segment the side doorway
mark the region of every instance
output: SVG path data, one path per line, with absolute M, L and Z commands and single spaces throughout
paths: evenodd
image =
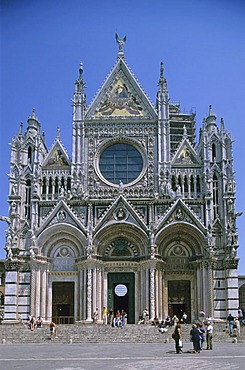
M 52 287 L 52 319 L 58 324 L 69 324 L 74 323 L 74 282 L 53 282 Z

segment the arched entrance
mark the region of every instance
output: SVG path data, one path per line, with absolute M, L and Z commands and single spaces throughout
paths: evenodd
M 112 308 L 115 314 L 118 309 L 121 313 L 122 308 L 127 314 L 127 322 L 130 324 L 135 323 L 135 287 L 134 289 L 135 282 L 135 278 L 134 273 L 108 273 L 108 309 Z
M 187 318 L 188 322 L 190 322 L 191 312 L 191 307 L 190 285 L 191 285 L 189 280 L 169 280 L 168 283 L 168 311 L 169 315 L 171 318 L 175 315 L 177 316 L 180 321 L 182 317 L 184 312 L 187 314 Z
M 53 282 L 52 287 L 52 295 L 53 299 L 52 308 L 52 319 L 58 324 L 69 324 L 74 323 L 74 282 Z

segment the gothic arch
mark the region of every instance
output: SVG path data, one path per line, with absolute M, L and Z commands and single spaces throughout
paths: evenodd
M 47 257 L 54 257 L 58 255 L 59 248 L 67 248 L 67 254 L 76 258 L 78 257 L 85 256 L 85 247 L 87 243 L 85 236 L 82 232 L 75 227 L 71 225 L 60 224 L 58 225 L 53 225 L 44 230 L 39 236 L 37 240 L 38 245 L 42 254 Z M 61 256 L 63 252 L 60 250 Z
M 146 234 L 140 229 L 134 225 L 124 224 L 116 224 L 108 226 L 102 229 L 96 234 L 95 238 L 94 243 L 97 247 L 97 251 L 98 255 L 103 256 L 108 256 L 112 254 L 115 247 L 116 240 L 125 240 L 125 248 L 126 244 L 129 252 L 133 258 L 141 256 L 147 254 L 147 249 L 149 242 Z
M 168 257 L 174 251 L 173 248 L 177 247 L 181 248 L 183 253 L 188 257 L 192 257 L 200 255 L 203 255 L 206 243 L 204 235 L 193 225 L 184 223 L 176 223 L 166 227 L 159 231 L 156 238 L 156 243 L 158 247 L 158 253 L 164 258 Z

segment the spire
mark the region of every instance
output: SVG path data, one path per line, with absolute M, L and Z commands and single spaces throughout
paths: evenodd
M 224 124 L 224 120 L 222 117 L 220 121 L 221 131 L 224 131 L 225 129 Z
M 83 63 L 81 62 L 79 66 L 79 76 L 75 83 L 75 91 L 76 93 L 80 93 L 84 91 L 85 83 L 83 80 Z
M 123 48 L 126 41 L 126 37 L 125 35 L 123 39 L 120 39 L 117 33 L 116 32 L 115 38 L 116 36 L 116 42 L 117 42 L 119 47 L 117 59 L 123 58 L 124 60 L 124 52 Z
M 23 122 L 21 122 L 20 125 L 19 132 L 19 136 L 22 136 L 23 128 Z
M 35 110 L 33 107 L 32 114 L 28 119 L 27 121 L 28 123 L 28 130 L 32 129 L 36 129 L 34 130 L 39 131 L 40 125 L 40 121 L 39 123 L 37 116 L 36 118 Z
M 209 112 L 207 117 L 206 120 L 207 127 L 216 127 L 217 129 L 216 122 L 216 115 L 213 111 L 212 109 L 212 105 L 209 105 Z
M 160 74 L 158 86 L 159 86 L 159 90 L 162 91 L 166 90 L 167 86 L 166 80 L 164 76 L 164 67 L 163 62 L 161 62 L 160 67 Z

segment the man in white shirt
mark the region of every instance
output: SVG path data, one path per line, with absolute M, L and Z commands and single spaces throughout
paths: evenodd
M 207 346 L 207 350 L 211 350 L 213 349 L 212 346 L 212 341 L 213 331 L 213 327 L 209 321 L 207 324 L 206 334 Z

